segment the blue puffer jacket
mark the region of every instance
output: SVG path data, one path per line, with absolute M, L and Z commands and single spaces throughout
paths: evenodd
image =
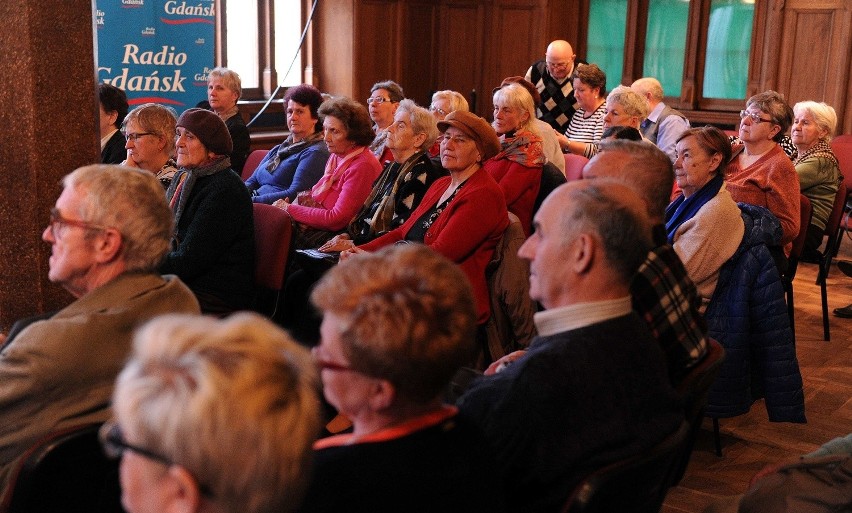
M 724 346 L 726 354 L 719 376 L 710 391 L 706 412 L 707 416 L 719 418 L 730 417 L 747 413 L 755 398 L 764 397 L 770 421 L 806 423 L 801 378 L 781 280 L 767 245 L 778 245 L 781 237 L 780 222 L 766 208 L 740 203 L 745 229 L 745 235 L 736 253 L 721 269 L 716 289 L 705 314 L 709 335 Z

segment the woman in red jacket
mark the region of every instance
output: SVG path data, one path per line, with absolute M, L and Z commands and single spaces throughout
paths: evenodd
M 543 150 L 542 139 L 532 128 L 531 122 L 536 118 L 533 98 L 527 90 L 519 84 L 510 84 L 499 89 L 493 94 L 494 110 L 493 126 L 499 138 L 502 150 L 483 166 L 499 185 L 505 197 L 508 210 L 517 215 L 521 222 L 526 236 L 530 234 L 533 215 L 533 207 L 540 188 L 542 167 L 546 161 Z
M 485 267 L 492 258 L 494 249 L 509 223 L 505 199 L 497 183 L 482 167 L 482 163 L 498 153 L 501 146 L 494 131 L 485 120 L 469 112 L 454 111 L 437 125 L 443 133 L 441 140 L 441 164 L 451 175 L 437 179 L 427 192 L 419 206 L 403 225 L 366 244 L 341 253 L 341 260 L 356 252 L 377 250 L 385 246 L 402 241 L 423 243 L 460 265 L 473 286 L 477 306 L 478 324 L 483 325 L 490 314 L 488 290 L 485 277 Z

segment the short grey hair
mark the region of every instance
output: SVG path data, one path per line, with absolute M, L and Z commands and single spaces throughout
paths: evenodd
M 176 112 L 173 108 L 154 103 L 147 103 L 137 107 L 129 112 L 122 124 L 122 129 L 125 129 L 128 123 L 132 121 L 136 123 L 143 131 L 152 133 L 165 139 L 166 143 L 164 150 L 170 157 L 174 155 L 176 122 L 178 117 Z
M 769 115 L 772 119 L 774 124 L 776 124 L 781 128 L 772 139 L 776 142 L 780 142 L 788 133 L 793 121 L 793 111 L 782 94 L 772 90 L 769 90 L 756 94 L 749 98 L 746 103 L 746 108 L 754 106 L 761 111 Z
M 651 218 L 664 218 L 665 209 L 669 205 L 674 182 L 674 173 L 672 163 L 666 154 L 655 145 L 645 141 L 633 141 L 621 139 L 602 141 L 600 145 L 600 151 L 611 153 L 618 152 L 628 157 L 622 161 L 620 169 L 612 169 L 605 177 L 612 178 L 623 183 L 635 191 L 647 204 L 648 213 Z
M 608 104 L 614 102 L 622 106 L 626 113 L 631 116 L 635 116 L 642 120 L 648 116 L 649 112 L 648 104 L 645 98 L 629 87 L 621 85 L 613 89 L 607 97 L 606 101 Z
M 819 127 L 827 132 L 827 136 L 823 140 L 827 142 L 831 140 L 835 132 L 837 125 L 837 115 L 833 107 L 823 102 L 807 101 L 803 101 L 795 104 L 793 108 L 794 115 L 798 115 L 799 112 L 806 112 L 810 113 L 816 123 Z
M 153 272 L 157 269 L 168 251 L 173 229 L 173 216 L 165 197 L 161 184 L 150 171 L 121 166 L 99 164 L 79 168 L 63 178 L 63 187 L 72 188 L 82 196 L 80 217 L 90 223 L 114 228 L 121 234 L 123 243 L 123 256 L 127 271 Z
M 313 444 L 320 430 L 318 391 L 315 366 L 307 350 L 296 343 L 281 329 L 265 318 L 253 313 L 240 313 L 224 320 L 188 315 L 168 315 L 148 322 L 135 334 L 132 356 L 118 377 L 113 400 L 117 421 L 136 437 L 133 441 L 185 468 L 210 494 L 209 499 L 225 512 L 269 513 L 293 511 L 301 501 L 310 473 Z
M 664 99 L 664 91 L 660 82 L 655 77 L 644 77 L 635 81 L 630 87 L 638 92 L 640 95 L 649 94 L 652 99 L 659 102 Z
M 426 134 L 426 139 L 418 149 L 423 150 L 429 149 L 438 137 L 440 133 L 437 127 L 437 122 L 430 112 L 424 108 L 417 105 L 412 99 L 405 99 L 400 102 L 397 113 L 403 112 L 408 114 L 411 127 L 415 134 Z
M 237 100 L 241 97 L 242 93 L 240 76 L 232 70 L 222 67 L 216 67 L 208 73 L 208 80 L 213 77 L 221 78 L 224 85 L 229 89 L 237 94 Z
M 624 202 L 620 195 L 612 192 L 611 184 L 620 182 L 601 178 L 581 187 L 571 187 L 565 202 L 571 206 L 560 219 L 560 231 L 564 244 L 568 244 L 577 233 L 592 232 L 599 238 L 610 267 L 617 273 L 624 283 L 629 283 L 639 267 L 645 260 L 652 245 L 650 225 L 646 212 L 634 209 Z
M 444 90 L 433 93 L 432 98 L 433 103 L 440 99 L 446 99 L 450 105 L 450 111 L 469 111 L 469 104 L 463 95 L 457 91 L 449 90 Z

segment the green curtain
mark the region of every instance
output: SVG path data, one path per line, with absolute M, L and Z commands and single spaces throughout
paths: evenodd
M 683 77 L 683 69 L 689 11 L 689 2 L 681 0 L 650 0 L 645 47 L 643 75 L 657 78 L 662 86 L 666 96 L 680 97 Z
M 737 99 L 745 98 L 748 73 L 749 55 L 751 44 L 754 9 L 754 4 L 745 3 L 741 0 L 713 0 L 711 8 L 702 96 L 706 98 Z
M 596 64 L 607 74 L 607 91 L 621 83 L 623 66 L 627 5 L 627 0 L 593 0 L 590 5 L 589 32 L 587 44 L 588 50 L 585 58 L 587 62 Z

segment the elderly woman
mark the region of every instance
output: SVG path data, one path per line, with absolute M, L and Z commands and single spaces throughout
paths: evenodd
M 323 140 L 322 124 L 319 118 L 318 110 L 323 100 L 321 92 L 312 85 L 301 85 L 288 89 L 283 100 L 286 108 L 287 125 L 291 133 L 284 142 L 272 149 L 245 183 L 252 195 L 253 202 L 270 204 L 282 198 L 294 199 L 299 192 L 309 189 L 317 183 L 321 177 L 329 156 L 328 150 Z
M 242 171 L 250 150 L 250 137 L 249 132 L 239 112 L 237 102 L 241 96 L 241 79 L 237 73 L 227 68 L 217 67 L 208 73 L 208 101 L 212 110 L 225 122 L 233 143 L 233 149 L 230 153 L 232 168 L 239 175 Z
M 99 100 L 99 125 L 101 141 L 101 163 L 108 164 L 120 164 L 125 158 L 125 139 L 119 129 L 122 125 L 124 119 L 128 112 L 129 106 L 125 92 L 117 87 L 101 82 L 98 86 Z
M 321 344 L 313 350 L 327 401 L 352 421 L 353 432 L 320 440 L 315 445 L 315 473 L 301 512 L 371 511 L 504 511 L 502 494 L 494 489 L 498 467 L 480 432 L 459 416 L 456 408 L 442 404 L 442 395 L 455 371 L 473 359 L 477 349 L 473 341 L 475 314 L 472 294 L 462 272 L 452 262 L 421 245 L 392 246 L 376 254 L 360 255 L 329 271 L 312 295 L 313 302 L 324 312 Z
M 147 323 L 136 333 L 132 355 L 117 380 L 113 398 L 114 420 L 101 428 L 101 441 L 108 455 L 121 458 L 122 505 L 130 513 L 158 513 L 166 511 L 240 513 L 271 513 L 296 511 L 305 492 L 311 464 L 311 446 L 320 428 L 316 383 L 316 371 L 308 353 L 268 320 L 253 314 L 240 314 L 222 321 L 196 316 L 166 316 Z
M 595 64 L 579 64 L 575 70 L 573 79 L 574 95 L 579 107 L 572 116 L 565 134 L 557 134 L 560 144 L 564 150 L 581 155 L 586 147 L 586 143 L 596 143 L 601 140 L 603 131 L 604 117 L 607 111 L 606 106 L 606 74 Z
M 627 86 L 618 86 L 611 91 L 606 100 L 606 112 L 603 122 L 603 129 L 618 126 L 630 127 L 640 130 L 641 122 L 648 116 L 649 108 L 646 99 Z M 599 150 L 598 142 L 572 144 L 568 149 L 573 153 L 580 154 L 589 158 L 595 155 Z
M 433 93 L 429 110 L 435 118 L 436 122 L 443 121 L 447 114 L 456 110 L 469 111 L 469 105 L 467 101 L 461 93 L 450 90 L 444 90 Z M 436 140 L 432 147 L 430 147 L 429 152 L 430 157 L 435 158 L 440 156 L 440 141 Z
M 166 193 L 175 217 L 175 231 L 170 252 L 160 269 L 162 273 L 175 274 L 190 287 L 198 299 L 203 313 L 222 314 L 250 307 L 254 297 L 254 231 L 252 206 L 249 194 L 243 183 L 230 167 L 231 140 L 225 123 L 215 114 L 206 110 L 194 108 L 183 112 L 176 124 L 176 142 L 178 171 Z
M 395 116 L 395 121 L 388 128 L 387 144 L 394 156 L 394 161 L 386 165 L 382 173 L 373 185 L 372 191 L 358 213 L 351 220 L 344 233 L 337 235 L 320 247 L 319 252 L 330 253 L 344 251 L 368 242 L 385 233 L 402 225 L 420 203 L 427 190 L 442 173 L 435 167 L 425 151 L 437 137 L 439 133 L 434 119 L 426 109 L 418 106 L 411 100 L 405 99 L 400 104 Z M 299 252 L 297 256 L 303 267 L 290 274 L 285 284 L 282 323 L 299 341 L 308 345 L 315 345 L 318 339 L 319 318 L 310 306 L 308 298 L 314 285 L 324 271 L 334 264 L 335 258 L 320 259 L 312 252 Z
M 535 108 L 533 99 L 528 90 L 519 84 L 513 83 L 497 90 L 493 95 L 494 111 L 494 120 L 492 124 L 500 140 L 502 151 L 485 163 L 484 167 L 499 185 L 504 194 L 508 210 L 518 216 L 526 236 L 530 234 L 535 200 L 538 194 L 541 181 L 542 167 L 546 161 L 543 151 L 542 140 L 532 127 L 535 116 Z
M 292 203 L 286 198 L 277 200 L 273 204 L 289 213 L 297 228 L 295 247 L 303 249 L 318 247 L 344 229 L 363 204 L 372 189 L 372 184 L 381 172 L 381 166 L 368 147 L 374 136 L 367 111 L 362 105 L 348 98 L 343 97 L 324 101 L 318 112 L 323 118 L 324 140 L 331 156 L 328 160 L 322 177 L 311 190 L 300 193 Z
M 798 151 L 798 156 L 793 162 L 798 176 L 802 194 L 808 197 L 813 207 L 813 213 L 806 237 L 802 260 L 815 262 L 819 255 L 817 249 L 821 245 L 827 222 L 833 207 L 840 180 L 839 164 L 829 143 L 837 125 L 837 117 L 833 108 L 827 104 L 810 101 L 798 102 L 793 108 L 794 116 L 791 132 L 791 138 Z
M 167 190 L 177 170 L 177 164 L 173 157 L 175 148 L 176 114 L 172 108 L 152 103 L 147 103 L 136 108 L 127 115 L 123 123 L 123 132 L 126 139 L 126 158 L 121 164 L 126 166 L 144 169 L 154 174 L 163 186 Z
M 370 145 L 370 149 L 379 160 L 382 165 L 392 160 L 392 155 L 386 146 L 385 142 L 387 138 L 387 129 L 393 121 L 395 112 L 401 102 L 405 97 L 401 86 L 395 82 L 389 80 L 374 84 L 371 89 L 371 95 L 367 100 L 370 118 L 374 123 L 373 128 L 375 135 L 374 139 Z
M 719 129 L 712 127 L 687 129 L 676 141 L 675 179 L 681 191 L 681 195 L 667 207 L 665 214 L 667 237 L 702 297 L 708 301 L 712 297 L 721 266 L 734 255 L 743 237 L 744 225 L 739 208 L 726 190 L 724 180 L 724 168 L 731 156 L 731 148 L 727 136 Z
M 767 91 L 753 96 L 747 101 L 746 109 L 740 112 L 741 120 L 739 136 L 744 144 L 733 147 L 733 157 L 726 170 L 727 187 L 734 201 L 765 207 L 778 218 L 782 229 L 780 244 L 783 248 L 784 255 L 789 255 L 793 240 L 799 232 L 800 219 L 799 180 L 795 168 L 778 143 L 791 126 L 793 113 L 781 94 L 774 91 Z M 786 270 L 786 260 L 776 251 L 775 258 L 780 270 Z
M 443 133 L 441 145 L 441 164 L 449 172 L 449 176 L 440 178 L 433 183 L 418 207 L 404 224 L 369 243 L 355 247 L 340 254 L 342 260 L 357 252 L 375 251 L 385 246 L 402 241 L 423 243 L 460 265 L 473 287 L 477 308 L 477 321 L 482 326 L 490 316 L 489 297 L 484 271 L 493 254 L 495 247 L 509 223 L 504 195 L 490 174 L 482 168 L 483 162 L 500 152 L 500 142 L 491 126 L 483 119 L 469 112 L 456 111 L 450 113 L 437 126 Z

